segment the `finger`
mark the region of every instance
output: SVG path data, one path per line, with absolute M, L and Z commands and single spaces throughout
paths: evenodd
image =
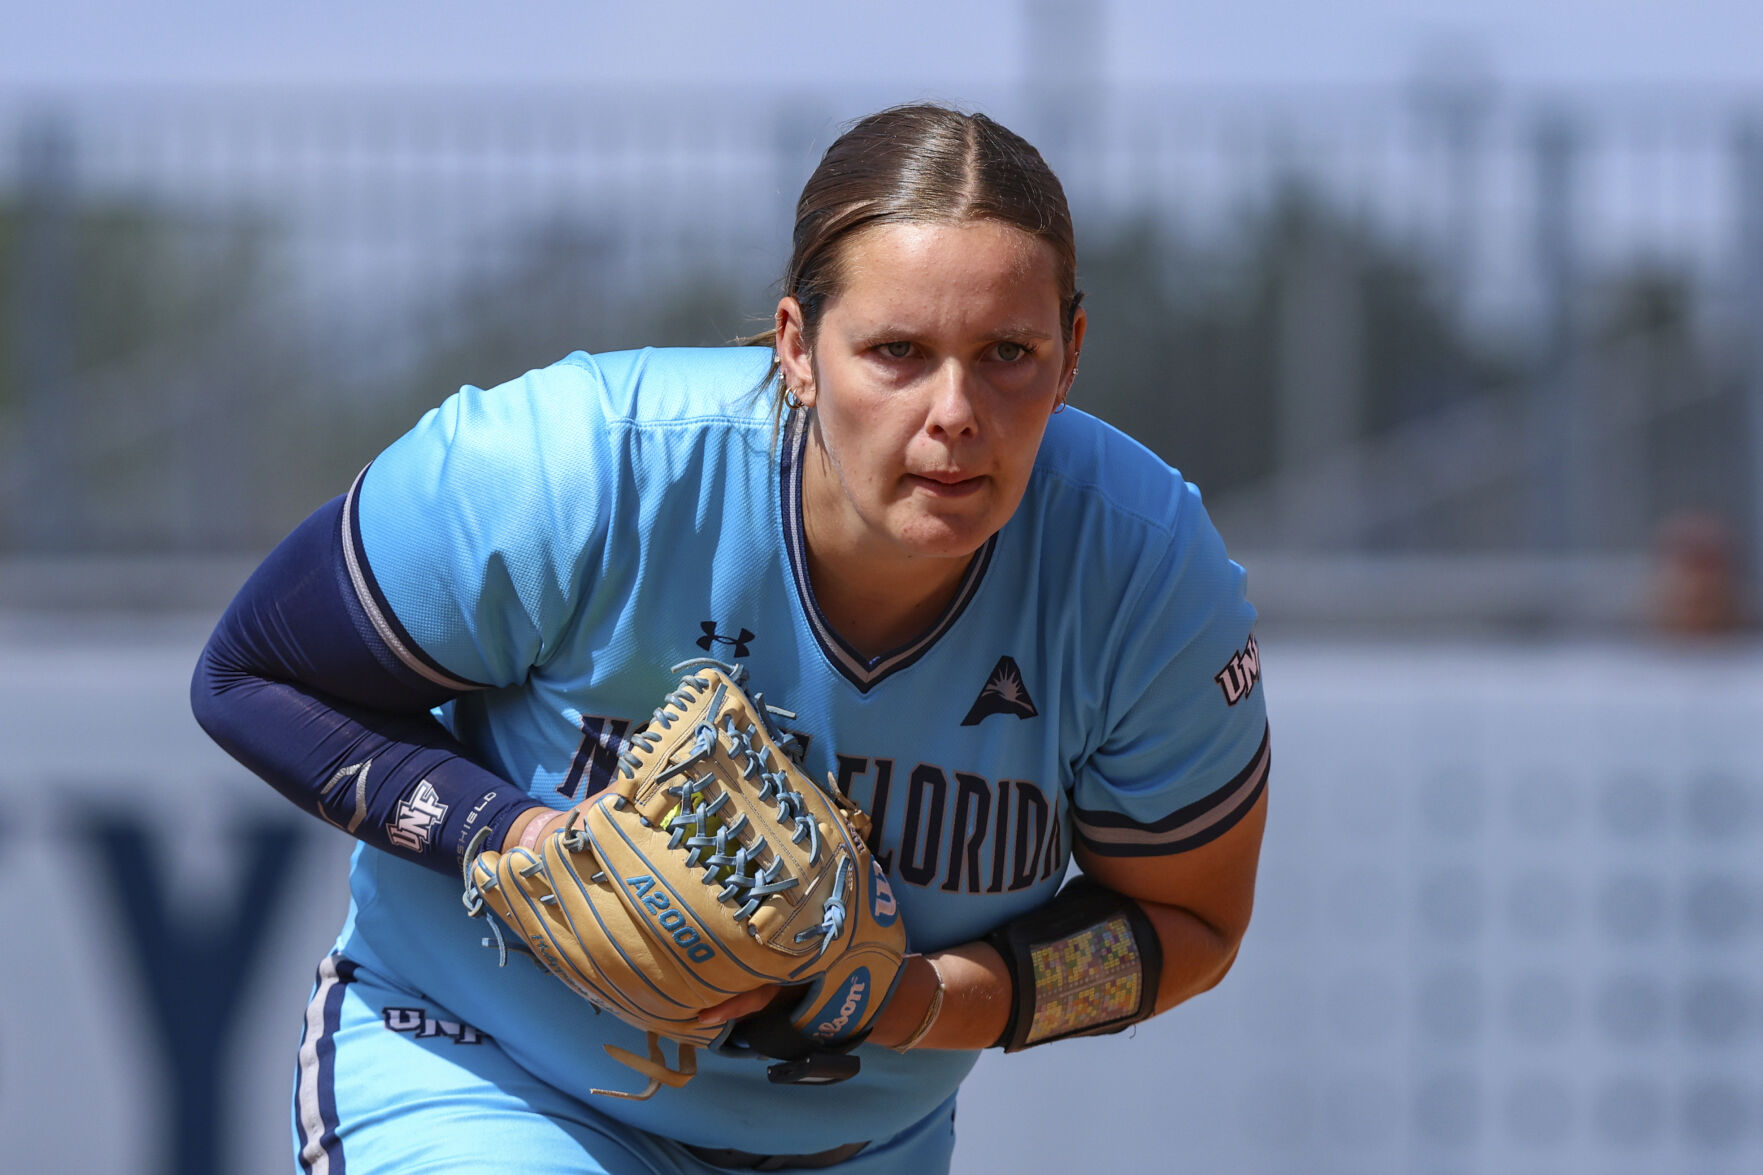
M 708 1025 L 718 1025 L 756 1013 L 764 1009 L 782 989 L 779 985 L 769 984 L 733 997 L 700 1012 L 698 1018 L 700 1023 Z

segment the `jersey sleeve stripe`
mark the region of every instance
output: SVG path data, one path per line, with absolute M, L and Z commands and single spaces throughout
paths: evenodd
M 1227 832 L 1252 809 L 1264 790 L 1270 765 L 1270 742 L 1265 729 L 1260 746 L 1248 765 L 1228 783 L 1210 795 L 1150 824 L 1136 822 L 1118 813 L 1078 808 L 1074 813 L 1074 825 L 1077 836 L 1087 849 L 1101 856 L 1148 856 L 1178 853 L 1202 846 Z
M 453 691 L 467 691 L 485 688 L 482 684 L 463 679 L 451 674 L 421 651 L 401 625 L 373 579 L 361 538 L 359 522 L 359 492 L 367 471 L 365 467 L 351 486 L 342 512 L 343 548 L 349 576 L 358 602 L 376 632 L 400 662 L 413 672 L 434 684 Z

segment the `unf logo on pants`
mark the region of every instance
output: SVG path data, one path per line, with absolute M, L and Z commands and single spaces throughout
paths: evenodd
M 430 1018 L 424 1008 L 386 1007 L 381 1010 L 385 1026 L 391 1031 L 410 1034 L 419 1039 L 443 1036 L 450 1038 L 458 1045 L 476 1045 L 490 1038 L 471 1025 L 461 1022 Z

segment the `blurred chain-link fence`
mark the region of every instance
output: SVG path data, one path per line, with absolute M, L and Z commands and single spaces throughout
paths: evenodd
M 1211 94 L 1060 85 L 982 103 L 1039 144 L 1065 179 L 1076 209 L 1092 329 L 1079 402 L 1125 425 L 1200 483 L 1235 548 L 1267 553 L 1273 600 L 1343 615 L 1487 615 L 1528 623 L 1639 619 L 1662 526 L 1691 529 L 1734 583 L 1760 532 L 1758 467 L 1763 448 L 1763 108 L 1720 94 L 1521 97 L 1449 78 L 1401 93 Z M 0 101 L 0 539 L 15 554 L 259 551 L 460 382 L 493 383 L 577 349 L 726 342 L 768 317 L 796 191 L 840 123 L 891 96 L 581 91 L 480 93 L 157 92 Z

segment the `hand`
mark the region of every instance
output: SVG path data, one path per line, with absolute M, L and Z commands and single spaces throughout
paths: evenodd
M 906 957 L 904 971 L 897 987 L 884 1008 L 877 1016 L 869 1039 L 873 1043 L 891 1046 L 903 1041 L 921 1023 L 937 985 L 936 973 L 921 954 Z M 768 984 L 724 1001 L 700 1012 L 698 1018 L 700 1023 L 712 1026 L 724 1024 L 761 1012 L 786 992 L 801 991 L 774 984 Z
M 786 988 L 777 984 L 767 984 L 738 995 L 701 1011 L 698 1016 L 699 1022 L 706 1025 L 720 1025 L 758 1013 L 771 1004 Z

